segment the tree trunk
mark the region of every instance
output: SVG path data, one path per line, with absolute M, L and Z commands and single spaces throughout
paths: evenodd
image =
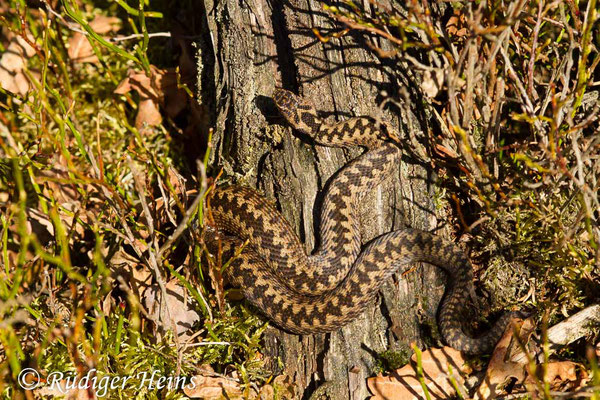
M 312 100 L 316 107 L 330 122 L 352 116 L 380 115 L 405 137 L 406 122 L 402 122 L 397 112 L 382 111 L 378 104 L 384 90 L 389 94 L 400 93 L 396 70 L 379 62 L 369 51 L 348 36 L 323 43 L 314 36 L 313 27 L 324 33 L 336 29 L 318 2 L 303 0 L 285 2 L 262 0 L 205 0 L 202 5 L 205 19 L 199 51 L 199 92 L 215 130 L 213 138 L 213 165 L 224 167 L 226 177 L 256 188 L 275 201 L 305 243 L 307 251 L 312 251 L 316 245 L 315 227 L 321 190 L 332 175 L 350 160 L 360 154 L 360 148 L 349 151 L 317 146 L 296 137 L 278 114 L 271 99 L 274 88 L 280 86 L 303 95 Z M 380 352 L 408 349 L 410 342 L 422 343 L 423 327 L 434 321 L 443 286 L 442 274 L 434 267 L 422 266 L 404 276 L 397 275 L 382 286 L 377 303 L 370 306 L 358 319 L 334 333 L 305 336 L 287 334 L 274 327 L 265 334 L 265 350 L 274 374 L 286 373 L 296 382 L 299 399 L 307 399 L 323 382 L 332 382 L 324 387 L 331 399 L 363 399 L 369 395 L 365 379 L 374 374 Z M 426 170 L 420 166 L 402 161 L 390 179 L 367 197 L 361 211 L 363 243 L 379 235 L 408 226 L 430 231 L 436 227 L 434 195 Z M 409 122 L 408 127 L 419 125 Z

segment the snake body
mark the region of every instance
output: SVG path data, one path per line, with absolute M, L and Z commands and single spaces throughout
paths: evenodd
M 381 284 L 402 266 L 416 262 L 426 262 L 442 268 L 449 277 L 444 298 L 439 308 L 438 320 L 443 338 L 451 347 L 473 354 L 489 352 L 501 336 L 510 318 L 510 313 L 504 314 L 483 337 L 474 338 L 466 335 L 461 328 L 463 313 L 474 290 L 472 266 L 463 252 L 455 245 L 427 232 L 413 229 L 405 229 L 380 236 L 361 249 L 358 212 L 363 197 L 386 178 L 400 155 L 395 136 L 389 129 L 370 118 L 353 118 L 331 126 L 321 120 L 311 104 L 287 90 L 276 89 L 274 99 L 279 111 L 293 128 L 312 137 L 317 144 L 336 147 L 363 146 L 369 150 L 339 171 L 329 184 L 322 203 L 320 231 L 321 247 L 309 256 L 293 229 L 274 205 L 254 190 L 240 186 L 217 187 L 209 199 L 212 224 L 222 236 L 223 246 L 231 252 L 243 243 L 248 243 L 225 271 L 231 283 L 241 288 L 245 297 L 281 328 L 297 334 L 305 334 L 334 331 L 357 317 L 376 295 Z

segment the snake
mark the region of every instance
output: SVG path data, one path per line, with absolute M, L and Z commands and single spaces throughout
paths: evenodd
M 500 338 L 514 313 L 506 312 L 484 333 L 476 338 L 463 332 L 464 315 L 474 297 L 473 268 L 467 256 L 457 245 L 429 232 L 410 228 L 389 232 L 378 237 L 363 246 L 360 233 L 359 213 L 364 196 L 383 182 L 402 156 L 398 136 L 388 125 L 370 117 L 355 117 L 333 124 L 321 119 L 310 101 L 285 89 L 276 88 L 272 97 L 276 106 L 286 122 L 298 133 L 309 136 L 316 145 L 332 147 L 364 147 L 366 151 L 339 170 L 325 187 L 320 213 L 319 247 L 310 255 L 293 228 L 274 203 L 252 188 L 237 184 L 217 186 L 208 195 L 207 205 L 209 224 L 216 232 L 209 241 L 218 244 L 220 253 L 230 258 L 224 271 L 225 278 L 234 286 L 240 287 L 245 298 L 270 320 L 285 331 L 302 335 L 335 331 L 357 318 L 375 298 L 382 283 L 402 267 L 418 262 L 432 264 L 442 269 L 447 275 L 446 291 L 437 312 L 439 330 L 444 341 L 450 346 L 465 353 L 478 354 L 490 352 Z

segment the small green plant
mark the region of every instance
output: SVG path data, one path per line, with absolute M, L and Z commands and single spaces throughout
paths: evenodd
M 407 364 L 410 360 L 410 351 L 407 349 L 402 349 L 395 351 L 387 350 L 378 354 L 378 364 L 375 369 L 379 372 L 388 372 L 396 370 Z

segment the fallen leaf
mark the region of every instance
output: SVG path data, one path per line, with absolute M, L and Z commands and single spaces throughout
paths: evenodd
M 107 294 L 100 304 L 102 313 L 105 315 L 111 315 L 111 312 L 115 305 L 115 298 L 112 294 L 112 290 L 107 293 Z
M 529 374 L 525 382 L 525 385 L 530 392 L 534 392 L 537 386 L 535 382 L 547 382 L 553 390 L 572 390 L 579 387 L 587 381 L 588 375 L 583 365 L 569 361 L 557 361 L 547 363 L 546 367 L 545 378 L 542 380 L 543 370 L 541 365 L 536 368 L 537 375 L 536 379 Z
M 421 85 L 422 90 L 425 95 L 430 98 L 435 98 L 443 86 L 444 82 L 444 71 L 441 69 L 435 69 L 434 71 L 426 70 L 423 74 Z
M 453 15 L 449 18 L 446 24 L 446 30 L 449 36 L 453 36 L 462 37 L 468 34 L 468 30 L 466 26 L 467 22 L 467 18 L 464 13 L 459 10 L 455 10 Z
M 507 328 L 504 334 L 496 346 L 487 368 L 485 378 L 476 391 L 475 399 L 488 399 L 495 398 L 497 389 L 502 386 L 510 379 L 515 379 L 519 382 L 524 382 L 526 375 L 526 368 L 528 361 L 526 356 L 519 345 L 519 342 L 527 346 L 530 338 L 534 331 L 534 325 L 532 319 L 523 320 L 513 319 Z M 518 340 L 514 337 L 515 329 L 518 334 Z M 513 324 L 515 328 L 512 329 Z
M 197 375 L 191 378 L 191 383 L 184 388 L 185 395 L 191 398 L 201 398 L 205 400 L 214 400 L 226 398 L 229 399 L 241 399 L 242 393 L 238 383 L 230 379 L 219 377 L 208 377 L 200 375 Z
M 23 72 L 27 64 L 27 60 L 35 54 L 35 50 L 20 36 L 14 36 L 5 51 L 0 58 L 0 87 L 15 94 L 24 95 L 28 92 L 31 87 L 29 80 Z M 34 37 L 29 35 L 27 39 L 34 43 Z
M 178 280 L 172 280 L 166 284 L 166 291 L 167 295 L 166 302 L 166 309 L 161 310 L 161 292 L 157 284 L 145 290 L 143 299 L 144 305 L 157 325 L 157 333 L 159 340 L 164 331 L 171 328 L 171 318 L 175 324 L 175 328 L 179 337 L 185 339 L 189 337 L 188 333 L 194 323 L 200 320 L 201 316 L 199 312 L 192 306 L 192 299 L 186 292 L 185 288 L 180 285 Z
M 143 72 L 130 70 L 127 77 L 119 84 L 113 93 L 120 94 L 124 94 L 133 90 L 139 93 L 140 99 L 140 103 L 135 122 L 135 127 L 143 131 L 143 127 L 151 127 L 156 126 L 162 122 L 162 116 L 159 110 L 160 106 L 166 104 L 166 111 L 168 116 L 172 118 L 178 114 L 188 103 L 189 98 L 184 89 L 178 87 L 177 73 L 176 69 L 160 69 L 152 65 L 149 77 Z
M 454 379 L 460 389 L 464 391 L 464 374 L 468 374 L 471 370 L 461 352 L 449 347 L 430 349 L 422 352 L 421 359 L 425 384 L 432 399 L 446 399 L 454 396 L 456 392 L 451 382 L 450 377 Z M 412 355 L 410 363 L 388 376 L 380 376 L 367 379 L 368 388 L 374 395 L 370 400 L 397 400 L 424 399 L 425 395 L 416 371 L 416 356 Z M 448 372 L 451 367 L 452 373 Z
M 262 400 L 271 400 L 275 398 L 275 391 L 273 387 L 269 384 L 266 384 L 261 387 L 257 396 L 257 399 Z
M 552 382 L 558 379 L 562 381 L 568 380 L 569 381 L 575 381 L 579 379 L 577 371 L 583 369 L 584 379 L 587 375 L 584 369 L 585 367 L 581 364 L 569 361 L 557 361 L 548 363 L 546 367 L 546 375 L 545 379 L 549 382 Z
M 136 117 L 135 124 L 136 128 L 141 129 L 145 126 L 151 126 L 149 127 L 158 126 L 162 121 L 162 116 L 159 110 L 158 105 L 151 99 L 144 99 L 140 101 L 138 108 L 138 112 Z
M 92 48 L 86 34 L 75 32 L 68 42 L 68 54 L 69 58 L 78 63 L 98 63 L 99 61 Z M 97 15 L 89 24 L 93 31 L 100 35 L 104 35 L 110 32 L 117 32 L 121 27 L 121 20 L 116 17 L 107 17 L 109 16 Z

